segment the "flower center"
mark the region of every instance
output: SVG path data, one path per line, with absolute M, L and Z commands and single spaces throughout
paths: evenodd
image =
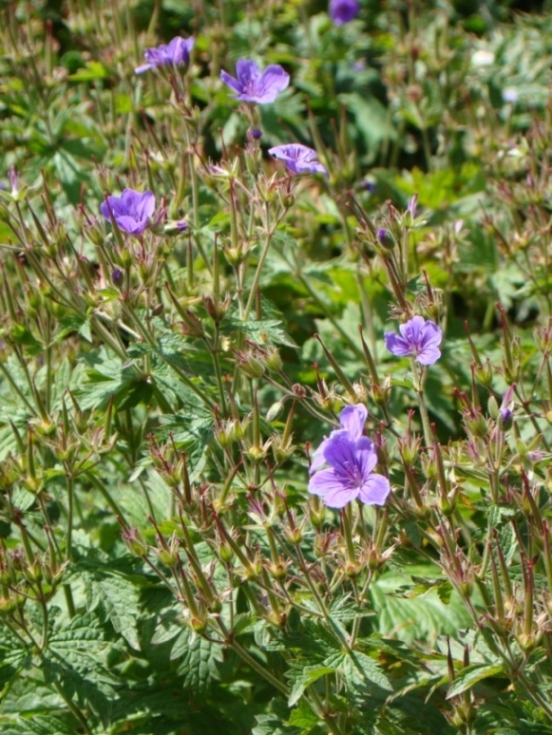
M 356 489 L 362 487 L 364 480 L 361 468 L 356 462 L 346 463 L 345 469 L 347 480 L 351 487 Z

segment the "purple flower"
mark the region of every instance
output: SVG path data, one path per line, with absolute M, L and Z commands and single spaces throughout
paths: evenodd
M 317 159 L 317 153 L 312 149 L 301 144 L 289 144 L 272 147 L 267 153 L 284 162 L 288 170 L 295 174 L 310 173 L 321 173 L 328 178 L 328 171 Z
M 358 499 L 367 504 L 384 505 L 391 489 L 388 479 L 382 475 L 374 473 L 373 470 L 377 463 L 377 454 L 373 443 L 369 438 L 362 436 L 356 440 L 351 438 L 347 430 L 333 432 L 331 437 L 326 441 L 323 453 L 325 462 L 331 467 L 316 472 L 311 478 L 308 487 L 309 492 L 321 496 L 326 506 L 334 508 L 342 508 L 350 501 Z
M 338 26 L 349 22 L 355 19 L 360 10 L 360 6 L 358 0 L 330 0 L 329 9 L 329 14 L 333 23 Z
M 330 437 L 325 438 L 317 449 L 313 454 L 310 470 L 311 474 L 324 464 L 324 451 L 329 442 L 336 436 L 345 431 L 351 441 L 356 441 L 362 437 L 364 426 L 368 415 L 368 411 L 364 405 L 356 404 L 357 405 L 348 406 L 343 409 L 340 414 L 340 421 L 341 429 L 331 432 Z
M 499 411 L 498 422 L 500 428 L 504 431 L 508 430 L 511 426 L 513 422 L 513 415 L 514 403 L 513 398 L 516 386 L 514 382 L 507 390 L 504 395 Z
M 122 270 L 118 268 L 116 268 L 112 271 L 111 276 L 112 281 L 115 285 L 119 285 L 122 281 L 124 275 Z
M 145 51 L 144 56 L 147 63 L 135 69 L 135 74 L 141 74 L 151 69 L 166 66 L 189 66 L 190 55 L 194 45 L 194 38 L 192 37 L 185 39 L 181 37 L 176 37 L 167 45 L 161 45 L 155 48 L 150 48 Z
M 415 316 L 407 322 L 399 326 L 401 337 L 395 333 L 385 332 L 384 337 L 387 349 L 397 356 L 414 356 L 421 365 L 430 365 L 435 363 L 441 355 L 438 345 L 442 342 L 442 331 L 437 325 L 430 321 L 426 321 L 420 316 Z
M 100 207 L 101 214 L 109 221 L 113 218 L 120 230 L 133 235 L 141 235 L 149 224 L 155 208 L 155 196 L 150 190 L 142 193 L 126 188 L 120 196 L 108 196 Z
M 289 76 L 280 65 L 269 65 L 262 73 L 258 65 L 252 60 L 239 59 L 236 66 L 237 80 L 225 71 L 221 71 L 220 76 L 223 82 L 235 92 L 234 99 L 245 102 L 265 104 L 274 102 L 279 93 L 286 89 L 290 80 Z

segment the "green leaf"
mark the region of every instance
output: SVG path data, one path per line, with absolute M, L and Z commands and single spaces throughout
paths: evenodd
M 30 719 L 19 717 L 14 721 L 3 721 L 0 717 L 0 724 L 2 735 L 74 735 L 77 730 L 78 726 L 77 722 L 68 722 L 60 717 L 45 715 L 38 715 Z
M 504 675 L 504 667 L 499 663 L 494 665 L 471 665 L 462 670 L 448 690 L 446 697 L 448 699 L 455 697 L 470 689 L 476 684 L 486 678 Z
M 66 697 L 71 698 L 76 697 L 80 705 L 88 704 L 97 712 L 108 713 L 109 703 L 115 697 L 117 681 L 101 662 L 102 654 L 111 645 L 104 640 L 104 634 L 96 617 L 91 613 L 77 615 L 67 623 L 58 623 L 57 628 L 50 637 L 49 647 L 43 655 L 42 661 L 45 683 L 50 685 L 55 681 L 59 684 Z
M 365 654 L 358 651 L 354 651 L 343 655 L 342 668 L 347 685 L 352 689 L 359 689 L 374 694 L 376 689 L 392 692 L 393 688 L 388 678 L 384 673 L 380 665 L 373 659 Z
M 24 646 L 8 631 L 4 629 L 0 629 L 0 698 L 5 685 L 15 678 L 23 668 L 30 666 L 31 660 L 31 651 Z
M 453 592 L 447 605 L 442 601 L 435 586 L 422 594 L 416 594 L 415 588 L 406 576 L 398 575 L 388 572 L 370 585 L 370 594 L 377 617 L 380 633 L 391 634 L 406 642 L 434 639 L 441 634 L 455 636 L 459 628 L 468 627 L 471 619 L 457 593 Z
M 221 646 L 203 638 L 195 633 L 191 629 L 187 629 L 187 640 L 188 644 L 183 653 L 182 660 L 177 672 L 184 677 L 184 686 L 200 694 L 205 694 L 209 689 L 213 679 L 219 679 L 216 663 L 222 660 L 222 650 Z M 179 646 L 183 645 L 184 635 L 179 637 Z M 175 658 L 174 647 L 170 658 Z
M 252 731 L 252 735 L 301 735 L 301 729 L 295 726 L 290 726 L 287 724 L 288 716 L 288 710 L 286 702 L 281 699 L 273 699 L 270 703 L 267 714 L 260 714 L 256 716 L 256 725 Z
M 307 735 L 312 729 L 316 725 L 321 721 L 305 700 L 301 699 L 296 707 L 292 712 L 286 724 L 300 728 L 302 735 Z
M 101 62 L 92 60 L 87 62 L 86 67 L 69 76 L 69 80 L 75 82 L 81 82 L 106 79 L 109 75 L 109 71 L 107 69 Z
M 135 583 L 108 560 L 103 561 L 97 550 L 76 545 L 75 552 L 76 559 L 69 570 L 69 577 L 74 576 L 83 584 L 86 592 L 87 610 L 91 613 L 100 609 L 113 626 L 115 632 L 121 635 L 134 648 L 138 651 L 140 647 L 137 630 L 137 621 L 139 614 L 139 603 L 140 589 Z
M 296 343 L 286 333 L 281 327 L 281 321 L 275 320 L 252 320 L 244 322 L 236 318 L 229 318 L 223 322 L 223 331 L 228 334 L 237 331 L 243 331 L 249 339 L 259 345 L 264 346 L 271 343 L 284 345 L 296 348 Z
M 292 667 L 288 673 L 288 675 L 291 680 L 291 687 L 288 699 L 288 706 L 291 707 L 295 705 L 302 696 L 306 688 L 327 674 L 331 674 L 335 672 L 335 667 L 329 666 L 307 666 L 300 668 Z

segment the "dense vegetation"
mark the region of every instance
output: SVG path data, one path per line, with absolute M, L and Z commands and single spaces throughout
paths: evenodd
M 552 20 L 543 6 L 524 16 L 505 4 L 458 2 L 320 0 L 126 0 L 6 1 L 0 3 L 2 184 L 0 193 L 0 730 L 3 735 L 139 734 L 144 735 L 455 735 L 545 735 L 552 732 L 552 490 L 551 87 Z

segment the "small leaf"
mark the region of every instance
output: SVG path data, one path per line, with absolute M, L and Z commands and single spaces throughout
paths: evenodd
M 297 703 L 303 694 L 306 688 L 325 675 L 334 673 L 336 667 L 328 666 L 322 666 L 307 666 L 299 670 L 293 668 L 290 672 L 290 678 L 293 677 L 292 686 L 288 699 L 288 706 L 291 707 Z
M 504 674 L 504 667 L 500 664 L 494 665 L 472 665 L 462 670 L 448 690 L 446 697 L 448 699 L 455 697 L 470 689 L 478 682 L 490 677 L 500 676 Z

